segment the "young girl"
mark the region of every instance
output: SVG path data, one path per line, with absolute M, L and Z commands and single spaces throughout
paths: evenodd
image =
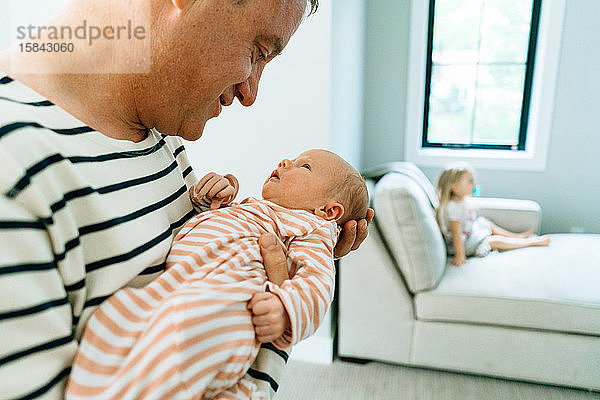
M 452 265 L 459 266 L 466 262 L 466 257 L 475 255 L 481 257 L 485 256 L 492 250 L 509 250 L 533 246 L 547 246 L 550 241 L 550 236 L 531 236 L 533 231 L 514 233 L 504 230 L 483 217 L 478 217 L 476 211 L 469 203 L 469 198 L 475 186 L 474 179 L 474 171 L 468 163 L 457 163 L 447 167 L 438 178 L 437 189 L 440 203 L 436 211 L 436 218 L 439 224 L 447 245 L 449 255 L 453 255 Z

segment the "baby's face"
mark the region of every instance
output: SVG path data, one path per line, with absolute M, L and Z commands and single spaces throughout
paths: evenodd
M 336 184 L 336 169 L 340 168 L 340 162 L 335 154 L 322 150 L 309 150 L 292 160 L 285 159 L 279 163 L 278 168 L 272 172 L 263 185 L 262 192 L 263 198 L 287 208 L 304 210 L 313 212 L 332 199 L 327 199 L 327 195 Z

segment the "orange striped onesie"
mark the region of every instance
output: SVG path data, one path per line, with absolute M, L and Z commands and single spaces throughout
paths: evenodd
M 201 213 L 191 218 L 176 237 L 167 260 L 167 270 L 146 287 L 121 289 L 98 307 L 88 322 L 67 386 L 67 399 L 139 399 L 262 398 L 254 384 L 243 377 L 256 356 L 259 347 L 247 304 L 254 293 L 269 290 L 280 298 L 290 318 L 291 329 L 273 344 L 283 349 L 311 335 L 318 327 L 332 300 L 334 285 L 333 249 L 339 232 L 335 222 L 327 221 L 307 211 L 287 209 L 268 201 L 249 198 L 239 204 Z M 288 268 L 294 277 L 279 286 L 267 281 L 257 238 L 267 232 L 275 234 L 287 248 Z

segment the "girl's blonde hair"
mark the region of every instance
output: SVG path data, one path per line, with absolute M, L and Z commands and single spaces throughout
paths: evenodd
M 474 171 L 471 165 L 465 162 L 458 162 L 449 165 L 443 170 L 437 181 L 436 189 L 439 200 L 439 204 L 435 211 L 435 216 L 439 226 L 442 227 L 443 214 L 446 207 L 453 195 L 452 186 L 462 178 L 465 173 L 469 173 L 474 176 Z

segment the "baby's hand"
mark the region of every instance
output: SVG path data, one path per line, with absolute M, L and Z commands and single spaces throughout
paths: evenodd
M 253 313 L 252 321 L 254 325 L 257 340 L 261 343 L 271 342 L 281 337 L 285 331 L 291 327 L 290 321 L 287 313 L 279 297 L 272 293 L 268 292 L 259 292 L 254 294 L 247 307 Z
M 239 186 L 236 178 L 231 173 L 224 176 L 211 172 L 203 177 L 197 184 L 190 188 L 189 192 L 192 202 L 200 206 L 204 206 L 210 202 L 210 210 L 217 209 L 222 206 L 229 204 L 234 199 L 237 194 Z

